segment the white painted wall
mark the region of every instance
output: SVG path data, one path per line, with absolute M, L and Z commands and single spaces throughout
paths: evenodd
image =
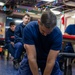
M 64 13 L 65 20 L 65 24 L 63 26 L 61 23 L 61 18 L 60 17 L 62 16 L 59 16 L 58 21 L 57 19 L 57 24 L 60 29 L 63 35 L 64 33 L 64 32 L 67 26 L 71 24 L 75 24 L 75 16 L 73 19 L 72 16 L 75 15 L 75 11 L 71 11 L 71 12 Z

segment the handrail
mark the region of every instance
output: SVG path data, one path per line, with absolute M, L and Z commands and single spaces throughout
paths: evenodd
M 68 58 L 75 58 L 75 53 L 69 53 L 61 52 L 57 55 L 62 56 Z

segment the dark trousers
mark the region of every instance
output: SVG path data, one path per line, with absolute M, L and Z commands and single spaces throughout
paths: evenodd
M 23 44 L 20 42 L 16 43 L 14 46 L 15 50 L 15 54 L 14 59 L 20 59 L 22 53 L 24 49 Z
M 9 43 L 5 45 L 5 48 L 9 50 L 8 51 L 14 58 L 15 51 L 13 46 L 11 46 L 13 45 Z

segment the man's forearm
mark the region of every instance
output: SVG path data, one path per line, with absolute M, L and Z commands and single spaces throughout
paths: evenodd
M 37 64 L 35 59 L 31 59 L 30 61 L 29 59 L 29 64 L 31 71 L 33 75 L 39 75 L 38 68 Z
M 53 71 L 54 63 L 47 63 L 45 68 L 44 73 L 43 75 L 51 75 L 52 69 Z

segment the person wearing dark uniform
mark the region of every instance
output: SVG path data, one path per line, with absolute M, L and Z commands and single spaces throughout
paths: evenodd
M 64 35 L 75 35 L 75 24 L 71 24 L 67 26 L 65 30 Z M 70 53 L 74 53 L 74 51 L 71 43 L 69 41 L 68 44 L 67 42 L 63 52 Z M 64 66 L 63 68 L 63 65 L 65 60 L 66 59 L 62 57 L 64 56 L 59 56 L 58 59 L 60 66 L 61 70 L 63 71 Z M 63 62 L 60 62 L 61 61 Z
M 72 25 L 68 25 L 66 29 L 64 34 L 67 35 L 75 35 L 75 24 L 70 24 Z M 65 48 L 64 51 L 65 52 L 73 53 L 74 51 L 71 43 L 67 43 Z
M 14 22 L 10 22 L 10 26 L 9 24 L 10 28 L 6 31 L 5 42 L 5 48 L 7 48 L 9 53 L 14 57 L 15 50 L 14 49 L 14 34 L 15 28 L 16 26 Z
M 16 26 L 15 33 L 14 32 L 15 38 L 15 42 L 14 40 L 15 44 L 14 46 L 15 50 L 14 63 L 14 68 L 17 69 L 18 69 L 19 65 L 18 67 L 20 61 L 21 55 L 24 49 L 23 44 L 23 37 L 22 39 L 23 35 L 23 30 L 24 28 L 30 20 L 30 15 L 29 14 L 25 14 L 23 18 L 23 22 L 20 24 Z
M 27 24 L 25 28 L 24 27 L 24 31 L 23 35 L 24 34 L 23 38 L 24 44 L 24 48 L 26 49 L 26 53 L 22 61 L 18 71 L 17 75 L 40 75 L 38 69 L 39 71 L 39 67 L 40 68 L 42 75 L 62 75 L 62 73 L 59 67 L 59 65 L 58 61 L 56 61 L 59 51 L 60 52 L 62 45 L 62 34 L 60 30 L 56 25 L 57 23 L 57 19 L 55 15 L 56 14 L 54 14 L 50 11 L 45 11 L 47 12 L 43 12 L 40 19 L 37 20 L 39 21 L 33 21 Z

